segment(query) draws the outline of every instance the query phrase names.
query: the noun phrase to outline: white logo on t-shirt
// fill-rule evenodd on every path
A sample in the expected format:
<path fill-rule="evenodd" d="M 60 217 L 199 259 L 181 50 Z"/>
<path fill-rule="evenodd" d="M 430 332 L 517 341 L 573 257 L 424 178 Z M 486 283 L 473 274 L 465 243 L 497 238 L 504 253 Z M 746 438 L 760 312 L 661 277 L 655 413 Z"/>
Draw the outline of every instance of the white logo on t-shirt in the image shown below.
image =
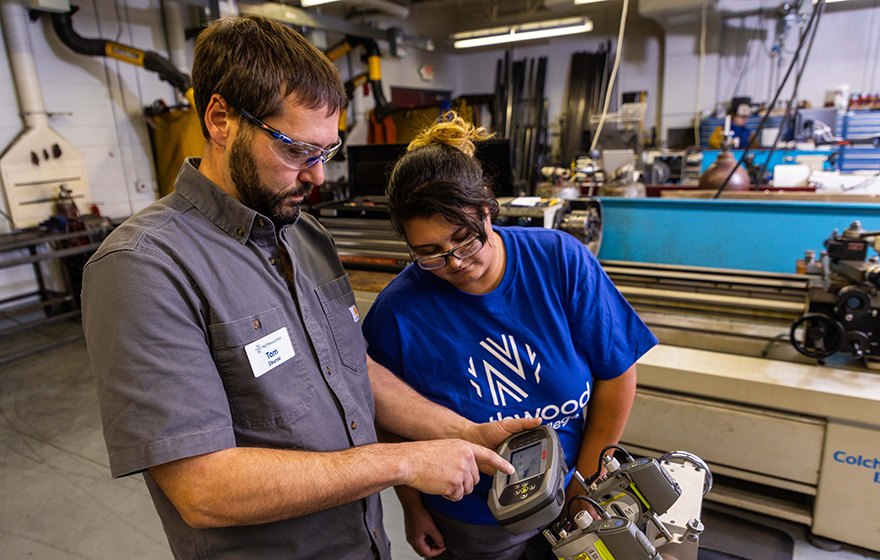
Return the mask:
<path fill-rule="evenodd" d="M 537 354 L 531 350 L 529 345 L 525 344 L 526 354 L 528 358 L 528 364 L 524 364 L 517 347 L 517 343 L 512 335 L 501 335 L 501 344 L 489 337 L 480 342 L 480 346 L 489 352 L 495 360 L 483 359 L 482 362 L 486 380 L 492 400 L 495 406 L 507 406 L 508 396 L 519 403 L 530 396 L 524 389 L 525 383 L 529 378 L 534 377 L 536 385 L 540 383 L 541 362 L 536 362 Z M 468 371 L 473 378 L 470 382 L 480 398 L 484 398 L 483 391 L 478 381 L 480 377 L 474 364 L 474 358 L 470 356 Z M 519 379 L 510 375 L 515 374 Z"/>

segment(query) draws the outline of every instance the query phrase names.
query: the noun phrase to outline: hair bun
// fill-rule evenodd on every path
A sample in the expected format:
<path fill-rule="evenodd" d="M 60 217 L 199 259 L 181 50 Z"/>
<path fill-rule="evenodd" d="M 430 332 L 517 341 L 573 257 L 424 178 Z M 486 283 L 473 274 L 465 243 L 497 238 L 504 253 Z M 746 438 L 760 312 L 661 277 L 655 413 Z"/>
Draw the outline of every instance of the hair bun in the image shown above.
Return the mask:
<path fill-rule="evenodd" d="M 483 127 L 478 128 L 461 117 L 454 111 L 450 111 L 444 114 L 441 121 L 422 131 L 409 145 L 407 149 L 409 151 L 425 146 L 440 144 L 453 147 L 472 157 L 475 150 L 474 142 L 486 140 L 494 136 Z"/>

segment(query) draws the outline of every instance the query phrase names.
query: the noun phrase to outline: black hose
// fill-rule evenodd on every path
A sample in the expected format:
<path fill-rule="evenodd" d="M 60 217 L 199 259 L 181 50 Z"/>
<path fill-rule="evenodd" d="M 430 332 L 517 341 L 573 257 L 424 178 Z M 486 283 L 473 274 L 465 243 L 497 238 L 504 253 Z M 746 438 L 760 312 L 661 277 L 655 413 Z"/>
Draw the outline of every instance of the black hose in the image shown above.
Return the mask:
<path fill-rule="evenodd" d="M 87 39 L 81 36 L 74 31 L 72 23 L 72 12 L 67 13 L 51 13 L 51 19 L 55 33 L 63 43 L 77 53 L 92 56 L 106 56 L 106 45 L 107 41 L 102 39 Z"/>
<path fill-rule="evenodd" d="M 369 83 L 374 101 L 375 106 L 374 111 L 378 120 L 381 120 L 397 112 L 397 107 L 387 101 L 380 79 L 371 79 L 374 77 L 369 73 Z M 376 41 L 372 39 L 352 36 L 346 36 L 345 41 L 353 47 L 361 46 L 365 49 L 367 58 L 378 58 L 382 55 Z"/>
<path fill-rule="evenodd" d="M 757 179 L 757 190 L 760 190 L 767 168 L 780 140 L 785 127 L 792 118 L 791 110 L 793 104 L 796 100 L 800 82 L 810 55 L 813 44 L 823 12 L 824 1 L 820 8 L 818 5 L 819 13 L 818 13 L 801 67 L 797 74 L 792 94 L 787 105 L 785 114 L 781 122 L 779 131 L 769 152 L 767 159 L 762 167 Z"/>
<path fill-rule="evenodd" d="M 110 56 L 108 49 L 113 52 L 113 57 L 138 65 L 142 66 L 146 69 L 157 73 L 161 79 L 167 82 L 183 93 L 187 92 L 192 86 L 190 77 L 176 68 L 170 61 L 153 51 L 144 51 L 102 39 L 91 39 L 82 37 L 73 29 L 72 18 L 74 11 L 64 13 L 50 13 L 54 31 L 61 41 L 75 52 L 89 56 Z"/>
<path fill-rule="evenodd" d="M 600 515 L 607 514 L 606 510 L 597 502 L 595 500 L 584 495 L 577 495 L 569 499 L 567 506 L 567 515 L 566 519 L 568 523 L 573 522 L 572 511 L 572 507 L 575 500 L 580 500 L 585 501 L 591 504 L 596 510 Z"/>
<path fill-rule="evenodd" d="M 144 68 L 157 73 L 161 79 L 167 82 L 184 94 L 192 87 L 191 77 L 180 71 L 167 59 L 153 51 L 147 51 L 144 53 L 143 64 Z"/>
<path fill-rule="evenodd" d="M 754 140 L 748 143 L 736 165 L 732 169 L 730 173 L 712 198 L 717 199 L 721 194 L 725 188 L 745 159 L 753 143 L 760 135 L 769 117 L 772 107 L 774 107 L 790 75 L 798 60 L 800 51 L 801 51 L 812 29 L 817 16 L 821 7 L 824 6 L 825 0 L 820 0 L 814 6 L 807 28 L 798 46 L 797 50 L 785 75 L 777 90 L 771 103 L 767 106 L 767 110 L 756 130 Z"/>
<path fill-rule="evenodd" d="M 634 458 L 622 447 L 618 445 L 609 445 L 604 448 L 600 453 L 599 458 L 599 463 L 597 471 L 591 476 L 586 480 L 591 484 L 601 476 L 601 472 L 603 465 L 603 458 L 608 450 L 615 449 L 620 451 L 626 456 L 628 461 L 634 461 Z"/>

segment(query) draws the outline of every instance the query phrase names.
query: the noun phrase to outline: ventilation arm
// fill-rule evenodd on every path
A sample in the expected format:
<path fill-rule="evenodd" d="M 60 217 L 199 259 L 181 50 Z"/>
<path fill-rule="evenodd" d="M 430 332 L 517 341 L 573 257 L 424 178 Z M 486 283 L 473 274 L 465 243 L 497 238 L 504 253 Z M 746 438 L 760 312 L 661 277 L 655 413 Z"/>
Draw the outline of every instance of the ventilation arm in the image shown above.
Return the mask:
<path fill-rule="evenodd" d="M 89 39 L 81 36 L 73 29 L 72 16 L 75 10 L 63 14 L 55 13 L 50 14 L 54 30 L 61 41 L 75 52 L 90 56 L 104 56 L 139 66 L 157 73 L 161 79 L 167 82 L 186 95 L 191 88 L 191 80 L 188 75 L 178 70 L 170 61 L 153 51 L 144 51 L 122 44 L 102 39 Z"/>

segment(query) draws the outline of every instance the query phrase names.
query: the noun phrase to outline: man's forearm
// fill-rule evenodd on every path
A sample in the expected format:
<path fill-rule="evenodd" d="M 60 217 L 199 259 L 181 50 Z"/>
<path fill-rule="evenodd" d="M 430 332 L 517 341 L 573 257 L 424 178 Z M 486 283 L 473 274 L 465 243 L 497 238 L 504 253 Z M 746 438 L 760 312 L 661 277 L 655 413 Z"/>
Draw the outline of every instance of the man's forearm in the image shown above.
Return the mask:
<path fill-rule="evenodd" d="M 410 485 L 422 491 L 456 500 L 470 492 L 479 478 L 477 463 L 493 462 L 501 469 L 501 458 L 492 458 L 487 449 L 459 440 L 369 445 L 336 452 L 316 452 L 255 448 L 235 448 L 179 460 L 150 468 L 150 473 L 189 525 L 199 528 L 248 525 L 277 521 L 311 513 L 357 500 L 394 485 Z"/>
<path fill-rule="evenodd" d="M 234 448 L 177 461 L 148 469 L 159 485 L 175 505 L 187 523 L 197 528 L 245 525 L 271 522 L 303 515 L 360 499 L 393 484 L 401 484 L 404 468 L 402 464 L 393 465 L 380 444 L 330 453 L 322 453 L 256 448 Z"/>
<path fill-rule="evenodd" d="M 401 380 L 390 371 L 367 356 L 368 367 L 375 403 L 377 424 L 389 431 L 413 440 L 422 440 L 448 438 L 465 438 L 465 433 L 475 424 L 458 414 L 427 399 Z"/>
<path fill-rule="evenodd" d="M 535 427 L 541 422 L 539 418 L 508 419 L 480 424 L 471 421 L 451 410 L 429 400 L 417 392 L 387 369 L 377 363 L 368 356 L 367 360 L 376 409 L 376 422 L 381 428 L 413 440 L 426 440 L 444 438 L 457 438 L 495 450 L 506 438 L 515 433 Z M 485 465 L 481 465 L 483 472 L 490 474 L 491 469 L 487 470 Z"/>

